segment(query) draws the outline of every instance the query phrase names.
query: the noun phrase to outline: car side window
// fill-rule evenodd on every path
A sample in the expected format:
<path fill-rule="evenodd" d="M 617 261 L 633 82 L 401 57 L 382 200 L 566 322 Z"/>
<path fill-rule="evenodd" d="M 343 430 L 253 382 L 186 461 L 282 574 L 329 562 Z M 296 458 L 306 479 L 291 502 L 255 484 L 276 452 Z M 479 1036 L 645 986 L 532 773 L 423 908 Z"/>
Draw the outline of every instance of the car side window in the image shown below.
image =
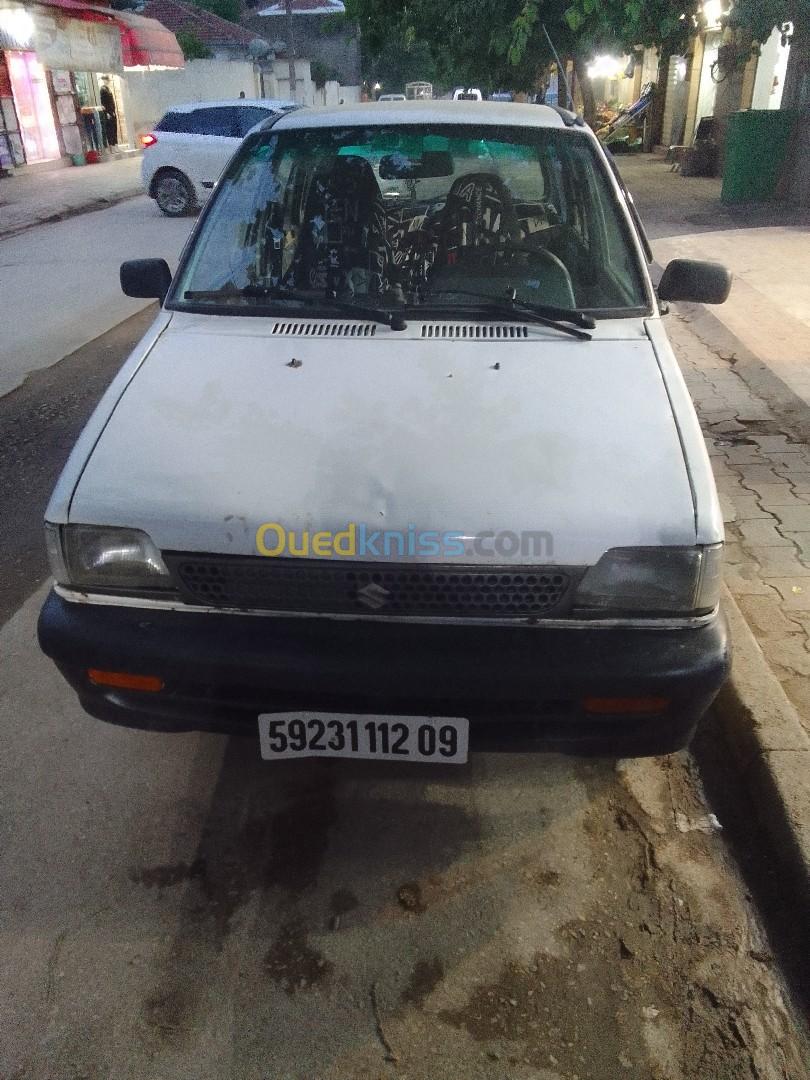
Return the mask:
<path fill-rule="evenodd" d="M 166 113 L 154 129 L 155 131 L 174 132 L 172 133 L 189 131 L 190 113 L 180 113 L 171 111 Z"/>
<path fill-rule="evenodd" d="M 255 106 L 246 106 L 237 109 L 238 132 L 239 136 L 244 136 L 257 124 L 275 115 L 273 111 Z"/>
<path fill-rule="evenodd" d="M 229 106 L 221 106 L 196 109 L 190 115 L 193 119 L 193 127 L 187 130 L 193 133 L 221 137 L 239 137 L 240 133 L 236 115 L 238 110 Z"/>

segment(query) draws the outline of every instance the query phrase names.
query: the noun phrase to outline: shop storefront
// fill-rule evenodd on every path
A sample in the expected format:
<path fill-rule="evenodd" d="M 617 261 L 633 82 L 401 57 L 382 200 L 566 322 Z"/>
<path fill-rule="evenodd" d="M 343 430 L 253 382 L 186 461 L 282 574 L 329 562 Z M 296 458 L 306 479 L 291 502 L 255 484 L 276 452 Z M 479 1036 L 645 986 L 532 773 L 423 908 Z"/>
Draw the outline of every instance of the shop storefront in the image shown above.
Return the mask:
<path fill-rule="evenodd" d="M 11 93 L 19 125 L 19 130 L 26 162 L 35 163 L 56 159 L 62 155 L 57 135 L 45 69 L 34 52 L 10 50 L 5 54 Z"/>
<path fill-rule="evenodd" d="M 25 8 L 13 0 L 0 0 L 0 168 L 24 164 L 34 165 L 68 156 L 78 163 L 112 151 L 129 148 L 130 134 L 124 107 L 125 97 L 121 76 L 125 71 L 184 66 L 182 53 L 173 35 L 156 21 L 77 0 L 45 0 Z"/>

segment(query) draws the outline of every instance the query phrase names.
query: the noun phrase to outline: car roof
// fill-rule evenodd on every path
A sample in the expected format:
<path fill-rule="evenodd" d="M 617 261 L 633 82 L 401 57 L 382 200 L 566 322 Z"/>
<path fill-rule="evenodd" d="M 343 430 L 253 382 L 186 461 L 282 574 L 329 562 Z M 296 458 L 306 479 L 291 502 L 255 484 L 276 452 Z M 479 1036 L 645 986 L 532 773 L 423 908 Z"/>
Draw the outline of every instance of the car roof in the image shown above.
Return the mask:
<path fill-rule="evenodd" d="M 239 98 L 230 100 L 198 101 L 172 105 L 166 113 L 182 113 L 204 108 L 243 106 L 259 107 L 278 111 L 282 110 L 298 108 L 297 103 L 288 100 L 255 98 Z"/>
<path fill-rule="evenodd" d="M 359 103 L 327 108 L 302 109 L 284 116 L 276 122 L 272 131 L 317 127 L 339 127 L 349 125 L 409 124 L 417 123 L 476 124 L 560 128 L 568 126 L 562 114 L 550 106 L 494 102 L 435 100 L 423 101 Z"/>

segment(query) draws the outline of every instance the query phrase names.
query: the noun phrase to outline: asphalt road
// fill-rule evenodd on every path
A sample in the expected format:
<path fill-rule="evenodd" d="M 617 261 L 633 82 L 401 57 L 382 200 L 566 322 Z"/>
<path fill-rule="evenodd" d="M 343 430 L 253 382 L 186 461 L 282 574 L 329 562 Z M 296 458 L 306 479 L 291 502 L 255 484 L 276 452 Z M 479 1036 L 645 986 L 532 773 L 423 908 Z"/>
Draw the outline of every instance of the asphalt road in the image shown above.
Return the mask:
<path fill-rule="evenodd" d="M 173 266 L 192 225 L 192 218 L 167 219 L 145 195 L 99 211 L 38 227 L 0 241 L 0 308 L 3 320 L 0 359 L 0 395 L 8 393 L 20 384 L 30 372 L 47 368 L 144 308 L 148 302 L 125 297 L 118 286 L 119 263 L 130 258 L 163 257 Z"/>
<path fill-rule="evenodd" d="M 166 219 L 151 200 L 144 195 L 99 211 L 42 226 L 0 241 L 0 285 L 3 315 L 0 342 L 0 541 L 4 571 L 0 578 L 0 624 L 46 575 L 41 522 L 51 490 L 78 433 L 118 367 L 152 320 L 153 304 L 125 297 L 118 284 L 118 268 L 126 258 L 165 257 L 173 269 L 194 219 Z"/>
<path fill-rule="evenodd" d="M 0 577 L 0 624 L 7 619 L 38 584 L 48 575 L 42 527 L 46 505 L 65 460 L 90 414 L 122 362 L 151 323 L 158 306 L 153 304 L 50 368 L 32 373 L 20 387 L 0 399 L 0 548 L 4 573 Z"/>
<path fill-rule="evenodd" d="M 802 1080 L 810 1076 L 808 1046 L 748 892 L 710 815 L 694 762 L 688 755 L 626 764 L 545 756 L 478 754 L 463 768 L 306 761 L 269 766 L 259 759 L 258 739 L 155 735 L 112 728 L 84 716 L 58 673 L 36 648 L 35 621 L 43 596 L 40 509 L 80 423 L 142 329 L 141 316 L 37 376 L 0 402 L 3 513 L 2 554 L 5 623 L 0 638 L 0 1080 L 459 1080 L 693 1080 Z M 93 215 L 100 244 L 119 229 L 116 208 Z"/>

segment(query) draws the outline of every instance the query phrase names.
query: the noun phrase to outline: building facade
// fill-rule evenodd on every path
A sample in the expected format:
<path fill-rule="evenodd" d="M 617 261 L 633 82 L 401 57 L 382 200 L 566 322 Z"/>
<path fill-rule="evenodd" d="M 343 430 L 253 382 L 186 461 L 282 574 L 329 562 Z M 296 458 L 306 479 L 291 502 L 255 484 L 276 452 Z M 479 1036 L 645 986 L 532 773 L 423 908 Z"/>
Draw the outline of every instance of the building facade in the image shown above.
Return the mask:
<path fill-rule="evenodd" d="M 0 0 L 0 168 L 7 171 L 19 166 L 40 166 L 63 159 L 88 160 L 88 154 L 101 155 L 133 146 L 134 136 L 127 119 L 122 78 L 126 72 L 183 67 L 183 55 L 173 35 L 157 22 L 128 11 L 119 11 L 80 0 L 45 0 L 27 5 L 11 0 Z"/>
<path fill-rule="evenodd" d="M 721 122 L 733 112 L 751 109 L 779 109 L 783 102 L 792 46 L 790 37 L 776 28 L 758 51 L 751 49 L 750 42 L 737 43 L 732 34 L 723 29 L 722 20 L 728 9 L 716 0 L 708 0 L 704 7 L 707 26 L 693 38 L 688 49 L 683 55 L 671 57 L 666 79 L 667 91 L 662 141 L 664 145 L 691 145 L 701 120 L 706 117 L 715 117 Z"/>

